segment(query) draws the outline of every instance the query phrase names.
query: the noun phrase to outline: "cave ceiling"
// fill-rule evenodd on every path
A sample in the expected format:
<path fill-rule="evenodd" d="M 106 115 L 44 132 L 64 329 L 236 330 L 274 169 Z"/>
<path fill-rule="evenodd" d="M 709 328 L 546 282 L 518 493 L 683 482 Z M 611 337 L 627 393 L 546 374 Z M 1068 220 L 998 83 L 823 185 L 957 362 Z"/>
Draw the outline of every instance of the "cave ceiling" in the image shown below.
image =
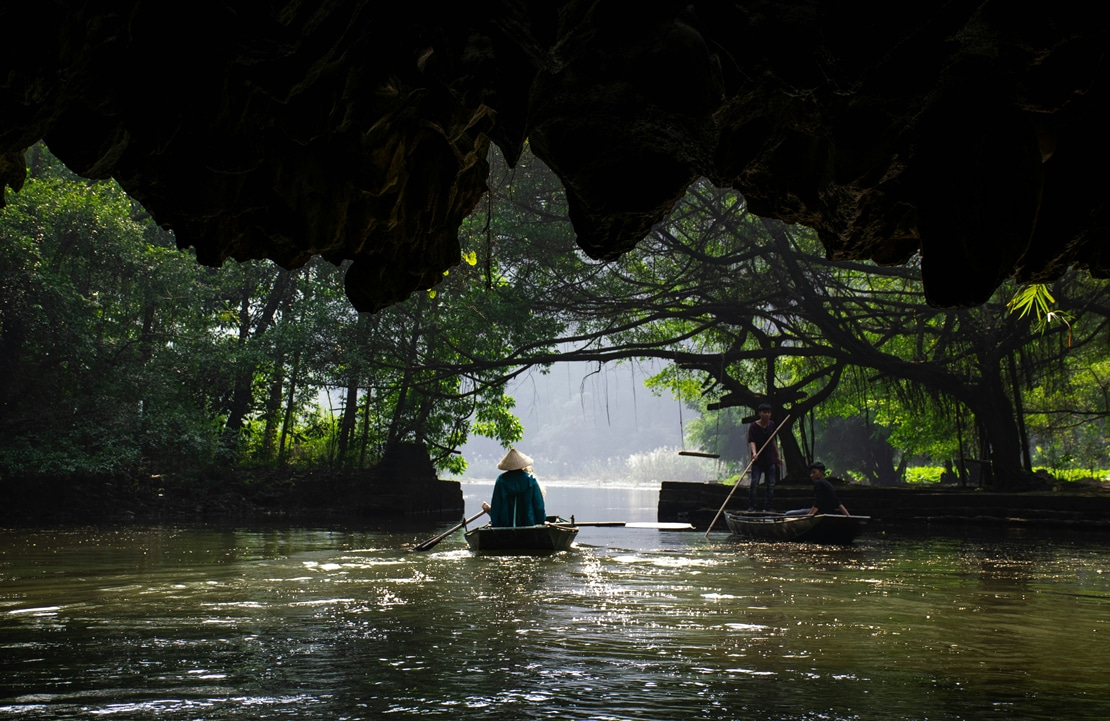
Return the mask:
<path fill-rule="evenodd" d="M 0 191 L 17 193 L 25 178 L 26 149 L 41 139 L 73 171 L 89 178 L 114 178 L 205 264 L 265 257 L 291 269 L 318 254 L 336 263 L 351 259 L 345 287 L 355 308 L 375 310 L 432 285 L 459 260 L 458 227 L 485 192 L 491 142 L 513 163 L 525 144 L 563 180 L 579 245 L 593 258 L 610 259 L 633 247 L 700 176 L 743 193 L 753 213 L 815 228 L 831 259 L 870 259 L 881 264 L 920 262 L 927 301 L 941 308 L 979 304 L 1007 277 L 1027 282 L 1051 281 L 1073 266 L 1105 278 L 1110 272 L 1105 246 L 1108 151 L 1105 71 L 1108 28 L 1097 3 L 1064 1 L 1040 4 L 946 0 L 880 4 L 794 0 L 625 4 L 612 1 L 514 0 L 463 3 L 299 2 L 131 2 L 21 2 L 0 5 Z"/>

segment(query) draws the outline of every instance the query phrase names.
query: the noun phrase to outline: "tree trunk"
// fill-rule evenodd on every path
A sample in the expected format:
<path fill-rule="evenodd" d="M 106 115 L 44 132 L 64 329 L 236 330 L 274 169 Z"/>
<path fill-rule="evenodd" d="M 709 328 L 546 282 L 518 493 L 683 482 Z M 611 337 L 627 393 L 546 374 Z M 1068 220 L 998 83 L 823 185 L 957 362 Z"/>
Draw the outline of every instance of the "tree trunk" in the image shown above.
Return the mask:
<path fill-rule="evenodd" d="M 367 452 L 369 444 L 369 431 L 372 406 L 373 389 L 370 387 L 365 395 L 365 407 L 364 411 L 359 453 L 358 469 L 364 469 L 367 467 Z"/>
<path fill-rule="evenodd" d="M 1025 471 L 1032 473 L 1032 462 L 1027 428 L 1024 417 L 1024 411 L 1020 379 L 1018 377 L 1017 368 L 1014 353 L 1012 352 L 1007 355 L 1009 367 L 1010 384 L 1013 396 L 1015 417 L 1017 422 L 1021 446 L 1023 467 Z"/>
<path fill-rule="evenodd" d="M 293 272 L 281 272 L 275 278 L 266 302 L 256 321 L 252 324 L 250 313 L 250 306 L 253 295 L 253 287 L 243 286 L 240 301 L 239 346 L 245 346 L 254 338 L 263 334 L 268 329 L 292 286 Z M 222 438 L 224 447 L 234 455 L 238 450 L 238 437 L 253 400 L 253 383 L 256 366 L 254 362 L 242 361 L 238 370 Z"/>
<path fill-rule="evenodd" d="M 901 480 L 894 458 L 895 454 L 894 449 L 887 440 L 875 438 L 871 445 L 873 452 L 872 457 L 874 465 L 875 479 L 877 485 L 883 487 L 890 487 L 897 486 Z"/>
<path fill-rule="evenodd" d="M 274 365 L 264 413 L 264 425 L 262 442 L 259 454 L 264 461 L 271 462 L 276 456 L 276 451 L 280 412 L 282 405 L 282 392 L 284 377 L 284 356 L 279 356 Z"/>
<path fill-rule="evenodd" d="M 789 425 L 780 430 L 776 437 L 780 442 L 780 446 L 785 467 L 783 480 L 801 482 L 808 479 L 808 464 L 793 431 L 794 418 L 792 418 Z"/>
<path fill-rule="evenodd" d="M 421 321 L 423 312 L 425 308 L 425 297 L 422 293 L 417 299 L 417 306 L 413 318 L 413 323 L 405 367 L 398 391 L 396 403 L 384 445 L 387 453 L 389 449 L 400 443 L 411 429 L 403 422 L 408 403 L 408 396 L 412 386 L 413 368 L 416 361 L 420 338 L 423 331 Z"/>
<path fill-rule="evenodd" d="M 982 430 L 983 440 L 990 464 L 991 475 L 990 484 L 998 490 L 1021 488 L 1029 477 L 1022 465 L 1020 435 L 1013 407 L 1007 395 L 998 362 L 982 363 L 982 382 L 970 405 Z"/>
<path fill-rule="evenodd" d="M 358 397 L 362 375 L 362 365 L 356 357 L 349 360 L 343 412 L 339 429 L 337 455 L 339 467 L 346 467 L 352 465 L 353 459 L 348 457 L 354 444 L 357 427 Z M 367 314 L 360 314 L 354 332 L 356 345 L 360 348 L 364 345 L 367 318 Z"/>
<path fill-rule="evenodd" d="M 250 406 L 251 394 L 251 385 L 253 380 L 254 366 L 242 362 L 237 370 L 231 400 L 229 404 L 227 418 L 221 440 L 225 449 L 233 455 L 238 452 L 238 436 L 243 424 L 243 420 Z M 251 325 L 250 316 L 251 293 L 249 287 L 242 287 L 240 296 L 238 346 L 244 346 L 249 342 Z"/>
<path fill-rule="evenodd" d="M 352 459 L 348 458 L 349 450 L 353 445 L 356 431 L 358 411 L 359 375 L 357 368 L 352 368 L 348 375 L 345 391 L 343 411 L 341 418 L 337 446 L 337 465 L 342 468 L 352 465 Z"/>
<path fill-rule="evenodd" d="M 300 349 L 295 352 L 289 382 L 286 408 L 278 451 L 279 464 L 284 464 L 286 457 L 286 443 L 288 436 L 292 435 L 293 427 L 295 400 L 295 394 L 297 387 L 301 355 Z"/>

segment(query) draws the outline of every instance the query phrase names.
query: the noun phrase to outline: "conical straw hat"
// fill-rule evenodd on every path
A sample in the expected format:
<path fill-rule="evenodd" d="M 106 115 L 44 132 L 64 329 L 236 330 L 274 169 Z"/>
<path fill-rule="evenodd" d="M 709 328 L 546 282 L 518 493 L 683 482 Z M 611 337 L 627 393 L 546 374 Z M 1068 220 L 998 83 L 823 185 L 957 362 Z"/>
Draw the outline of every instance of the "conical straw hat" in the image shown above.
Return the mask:
<path fill-rule="evenodd" d="M 511 448 L 504 458 L 498 463 L 497 468 L 501 470 L 518 470 L 533 465 L 533 459 L 513 448 Z"/>

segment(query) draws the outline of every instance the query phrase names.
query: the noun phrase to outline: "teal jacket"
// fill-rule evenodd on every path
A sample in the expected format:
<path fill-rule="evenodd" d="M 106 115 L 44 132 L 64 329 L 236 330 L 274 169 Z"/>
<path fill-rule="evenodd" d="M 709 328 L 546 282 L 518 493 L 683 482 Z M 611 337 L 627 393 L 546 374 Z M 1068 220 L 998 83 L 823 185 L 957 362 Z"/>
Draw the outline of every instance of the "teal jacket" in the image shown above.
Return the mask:
<path fill-rule="evenodd" d="M 490 521 L 492 526 L 497 527 L 542 525 L 546 519 L 544 500 L 538 483 L 534 476 L 523 470 L 503 472 L 496 481 L 491 502 Z"/>

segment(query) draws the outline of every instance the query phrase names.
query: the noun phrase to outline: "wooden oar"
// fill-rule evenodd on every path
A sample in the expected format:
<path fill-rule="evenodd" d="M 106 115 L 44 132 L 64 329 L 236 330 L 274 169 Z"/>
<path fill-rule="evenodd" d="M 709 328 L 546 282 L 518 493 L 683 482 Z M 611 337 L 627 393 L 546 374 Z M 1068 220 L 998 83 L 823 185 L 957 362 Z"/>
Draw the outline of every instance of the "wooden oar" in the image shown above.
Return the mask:
<path fill-rule="evenodd" d="M 680 530 L 693 530 L 693 526 L 688 523 L 666 522 L 634 522 L 612 521 L 604 521 L 600 522 L 550 522 L 546 524 L 563 528 L 594 527 L 621 527 L 635 529 Z"/>
<path fill-rule="evenodd" d="M 569 525 L 577 527 L 622 527 L 626 525 L 626 522 L 622 521 L 607 521 L 583 522 L 571 521 Z"/>
<path fill-rule="evenodd" d="M 694 526 L 690 523 L 672 522 L 637 522 L 626 524 L 625 528 L 642 529 L 667 530 L 675 531 L 684 530 L 694 530 Z"/>
<path fill-rule="evenodd" d="M 435 537 L 421 543 L 413 547 L 412 551 L 428 551 L 444 539 L 465 525 L 471 523 L 487 512 L 483 510 L 471 517 L 466 519 L 445 532 Z"/>
<path fill-rule="evenodd" d="M 740 486 L 739 481 L 755 462 L 756 458 L 753 458 L 745 469 L 739 476 L 737 481 L 730 492 L 705 533 L 705 538 L 708 538 L 710 532 L 724 510 L 736 489 Z M 761 455 L 764 449 L 773 441 L 775 436 L 790 418 L 789 413 L 776 427 L 761 448 L 757 451 L 756 456 Z"/>

